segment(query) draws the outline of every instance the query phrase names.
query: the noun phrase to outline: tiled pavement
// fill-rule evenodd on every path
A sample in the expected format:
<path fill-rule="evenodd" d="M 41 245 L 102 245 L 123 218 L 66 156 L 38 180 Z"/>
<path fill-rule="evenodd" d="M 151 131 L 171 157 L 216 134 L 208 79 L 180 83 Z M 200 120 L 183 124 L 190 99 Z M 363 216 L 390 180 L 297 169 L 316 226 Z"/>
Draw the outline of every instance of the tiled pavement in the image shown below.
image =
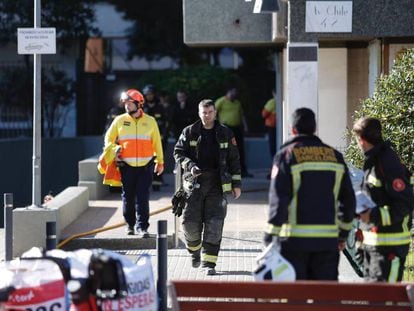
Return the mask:
<path fill-rule="evenodd" d="M 195 269 L 191 267 L 191 260 L 181 241 L 176 248 L 168 249 L 168 279 L 192 279 L 196 280 L 211 279 L 224 281 L 233 280 L 252 280 L 251 272 L 254 268 L 256 256 L 260 253 L 262 246 L 262 238 L 267 216 L 267 191 L 269 183 L 265 178 L 267 171 L 253 171 L 254 178 L 243 179 L 243 189 L 241 198 L 237 200 L 230 199 L 228 207 L 223 236 L 222 246 L 216 268 L 217 276 L 206 276 L 201 269 Z M 141 254 L 146 253 L 151 255 L 154 271 L 157 272 L 157 252 L 154 248 L 155 242 L 157 220 L 168 220 L 168 233 L 172 236 L 174 225 L 174 218 L 169 210 L 158 215 L 151 217 L 150 233 L 153 237 L 149 239 L 139 239 L 135 236 L 131 237 L 125 235 L 123 226 L 119 228 L 95 234 L 85 239 L 92 243 L 96 241 L 105 241 L 106 245 L 113 246 L 128 257 L 134 260 Z M 67 227 L 62 234 L 66 236 L 122 222 L 122 215 L 120 197 L 120 193 L 113 193 L 103 200 L 95 201 L 90 201 L 90 208 L 76 221 Z M 169 205 L 174 186 L 173 175 L 166 175 L 165 179 L 168 185 L 162 187 L 162 191 L 152 193 L 150 204 L 152 211 Z M 353 282 L 362 280 L 353 271 L 346 259 L 342 255 L 340 267 L 340 281 Z M 4 244 L 3 229 L 0 229 L 0 260 L 4 258 L 3 250 Z M 82 247 L 82 241 L 78 241 L 78 246 Z M 138 249 L 136 248 L 148 247 L 153 249 Z M 178 238 L 183 234 L 178 231 Z"/>

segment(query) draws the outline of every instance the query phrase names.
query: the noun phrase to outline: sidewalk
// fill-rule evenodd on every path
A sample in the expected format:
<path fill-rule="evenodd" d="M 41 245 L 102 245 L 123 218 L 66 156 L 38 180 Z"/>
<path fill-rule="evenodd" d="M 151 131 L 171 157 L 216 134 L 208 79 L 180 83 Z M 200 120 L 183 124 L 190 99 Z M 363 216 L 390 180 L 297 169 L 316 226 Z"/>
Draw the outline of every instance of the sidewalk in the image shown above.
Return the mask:
<path fill-rule="evenodd" d="M 252 280 L 251 272 L 255 267 L 255 258 L 261 252 L 263 233 L 266 224 L 268 209 L 268 193 L 269 181 L 265 178 L 268 172 L 264 170 L 252 171 L 254 178 L 243 178 L 242 196 L 238 201 L 230 198 L 225 223 L 221 250 L 216 268 L 217 276 L 205 276 L 200 269 L 191 268 L 191 259 L 184 246 L 182 232 L 178 231 L 178 236 L 181 242 L 176 248 L 168 250 L 168 279 L 194 279 L 198 280 L 211 279 L 226 281 L 233 280 L 243 281 Z M 173 235 L 174 218 L 170 210 L 151 217 L 149 231 L 151 239 L 139 239 L 135 236 L 126 236 L 123 227 L 93 235 L 92 240 L 97 239 L 112 246 L 120 252 L 135 261 L 139 255 L 146 253 L 151 255 L 155 275 L 157 264 L 157 252 L 155 248 L 155 239 L 158 220 L 163 219 L 168 221 L 168 234 Z M 123 221 L 120 197 L 120 193 L 113 193 L 103 200 L 90 202 L 90 208 L 79 219 L 64 230 L 66 236 L 104 226 L 112 225 Z M 150 208 L 153 211 L 168 206 L 174 189 L 174 175 L 166 175 L 164 179 L 168 185 L 162 187 L 160 192 L 151 192 Z M 341 256 L 340 273 L 340 281 L 347 282 L 362 281 L 353 271 L 345 257 Z"/>
<path fill-rule="evenodd" d="M 225 223 L 222 244 L 216 269 L 218 274 L 214 276 L 205 276 L 200 269 L 191 268 L 191 260 L 182 242 L 175 248 L 168 250 L 168 279 L 183 279 L 200 280 L 211 279 L 225 281 L 235 280 L 240 281 L 252 280 L 251 273 L 254 269 L 256 256 L 261 252 L 263 232 L 266 224 L 268 209 L 268 193 L 269 181 L 265 178 L 268 172 L 263 170 L 252 171 L 254 178 L 243 178 L 242 196 L 238 201 L 230 198 Z M 151 235 L 151 239 L 140 239 L 135 236 L 126 236 L 124 226 L 116 229 L 95 234 L 87 238 L 78 239 L 67 244 L 73 246 L 73 243 L 90 243 L 91 246 L 98 241 L 115 249 L 135 261 L 139 255 L 146 253 L 151 255 L 155 276 L 157 271 L 157 253 L 155 247 L 155 239 L 157 228 L 157 221 L 161 219 L 168 220 L 168 234 L 172 236 L 174 219 L 170 210 L 151 217 L 149 231 Z M 104 200 L 90 201 L 90 208 L 62 232 L 65 237 L 98 228 L 123 222 L 120 193 L 112 193 Z M 168 206 L 174 189 L 174 175 L 165 175 L 165 180 L 168 185 L 162 187 L 160 192 L 151 192 L 150 208 L 153 211 Z M 341 255 L 340 272 L 340 281 L 345 282 L 363 281 L 354 272 L 345 257 Z M 4 243 L 4 239 L 0 228 L 0 261 L 4 258 L 2 251 Z M 177 236 L 182 240 L 182 232 L 180 231 Z"/>

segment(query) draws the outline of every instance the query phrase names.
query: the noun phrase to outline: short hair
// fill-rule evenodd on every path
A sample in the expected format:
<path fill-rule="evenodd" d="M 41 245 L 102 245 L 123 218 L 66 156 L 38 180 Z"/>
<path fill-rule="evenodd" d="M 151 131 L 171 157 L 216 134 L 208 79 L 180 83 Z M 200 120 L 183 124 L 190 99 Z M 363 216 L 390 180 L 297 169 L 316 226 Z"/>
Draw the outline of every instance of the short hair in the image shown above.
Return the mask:
<path fill-rule="evenodd" d="M 202 100 L 201 100 L 198 106 L 199 110 L 201 108 L 207 108 L 211 106 L 213 106 L 215 109 L 215 105 L 213 101 L 214 100 L 208 99 L 204 99 Z"/>
<path fill-rule="evenodd" d="M 311 135 L 315 133 L 316 127 L 315 113 L 310 109 L 308 108 L 299 108 L 294 111 L 294 112 L 292 116 L 292 126 L 296 129 L 299 134 L 304 134 Z"/>
<path fill-rule="evenodd" d="M 380 122 L 378 119 L 371 117 L 363 117 L 356 121 L 356 122 L 353 127 L 353 132 L 358 136 L 362 138 L 368 142 L 374 145 L 375 145 L 382 142 L 383 141 L 382 134 L 382 127 Z"/>

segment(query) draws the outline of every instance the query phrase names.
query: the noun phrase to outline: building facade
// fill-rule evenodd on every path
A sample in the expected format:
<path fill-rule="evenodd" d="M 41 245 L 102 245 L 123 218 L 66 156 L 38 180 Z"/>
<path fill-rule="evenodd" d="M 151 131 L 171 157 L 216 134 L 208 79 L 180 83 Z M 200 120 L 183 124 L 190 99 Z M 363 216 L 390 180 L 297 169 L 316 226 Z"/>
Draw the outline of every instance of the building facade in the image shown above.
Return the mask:
<path fill-rule="evenodd" d="M 412 0 L 369 0 L 335 1 L 277 0 L 279 10 L 269 14 L 253 14 L 254 7 L 265 1 L 221 0 L 183 0 L 184 20 L 184 42 L 191 46 L 255 46 L 272 45 L 281 48 L 276 58 L 281 66 L 276 72 L 276 85 L 278 102 L 284 103 L 279 107 L 279 115 L 283 115 L 283 137 L 279 137 L 279 142 L 289 137 L 289 117 L 295 108 L 306 106 L 313 109 L 318 117 L 318 134 L 324 141 L 341 149 L 347 146 L 346 129 L 351 126 L 353 112 L 358 109 L 361 100 L 372 95 L 377 77 L 381 74 L 387 74 L 392 68 L 394 60 L 402 50 L 414 47 L 414 31 L 412 27 L 414 20 L 414 4 Z"/>

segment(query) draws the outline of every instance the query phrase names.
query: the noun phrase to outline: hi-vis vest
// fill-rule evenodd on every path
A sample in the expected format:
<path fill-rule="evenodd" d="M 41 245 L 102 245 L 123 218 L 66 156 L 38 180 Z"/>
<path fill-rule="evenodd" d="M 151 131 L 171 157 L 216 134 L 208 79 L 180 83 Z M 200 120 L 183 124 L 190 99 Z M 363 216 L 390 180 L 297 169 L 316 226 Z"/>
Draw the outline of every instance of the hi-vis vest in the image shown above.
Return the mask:
<path fill-rule="evenodd" d="M 145 166 L 156 155 L 156 162 L 162 164 L 164 163 L 163 153 L 159 129 L 157 124 L 154 118 L 144 113 L 140 118 L 136 119 L 125 113 L 115 118 L 105 135 L 105 149 L 110 145 L 116 145 L 120 150 L 120 156 L 124 162 L 131 166 L 136 167 Z"/>

